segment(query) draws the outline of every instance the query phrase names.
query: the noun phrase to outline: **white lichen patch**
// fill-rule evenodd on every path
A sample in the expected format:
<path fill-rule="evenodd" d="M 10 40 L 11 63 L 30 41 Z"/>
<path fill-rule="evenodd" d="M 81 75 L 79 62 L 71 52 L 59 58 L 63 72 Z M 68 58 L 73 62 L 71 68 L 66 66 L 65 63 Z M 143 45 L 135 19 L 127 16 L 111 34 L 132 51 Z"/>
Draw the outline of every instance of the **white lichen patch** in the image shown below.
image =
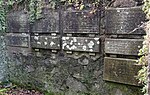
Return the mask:
<path fill-rule="evenodd" d="M 41 42 L 37 42 L 38 45 L 41 45 Z"/>
<path fill-rule="evenodd" d="M 73 50 L 77 48 L 74 44 L 71 48 L 71 50 Z"/>
<path fill-rule="evenodd" d="M 69 40 L 69 37 L 65 37 L 66 40 Z"/>
<path fill-rule="evenodd" d="M 99 40 L 98 42 L 97 40 L 97 44 L 100 44 Z"/>
<path fill-rule="evenodd" d="M 48 40 L 47 36 L 46 38 L 45 36 L 45 40 Z"/>
<path fill-rule="evenodd" d="M 67 44 L 68 43 L 63 43 L 62 47 L 63 46 L 64 48 Z"/>
<path fill-rule="evenodd" d="M 73 42 L 75 41 L 71 40 L 70 45 L 73 45 Z"/>
<path fill-rule="evenodd" d="M 51 40 L 50 46 L 52 46 L 56 44 L 52 41 Z"/>
<path fill-rule="evenodd" d="M 91 40 L 88 44 L 89 49 L 90 48 L 93 48 L 94 44 L 93 40 L 92 42 Z"/>
<path fill-rule="evenodd" d="M 88 48 L 84 45 L 83 48 L 84 51 Z"/>
<path fill-rule="evenodd" d="M 65 47 L 69 49 L 70 48 L 69 45 L 65 45 L 67 46 Z"/>
<path fill-rule="evenodd" d="M 44 45 L 47 45 L 49 43 L 45 42 L 44 41 Z"/>
<path fill-rule="evenodd" d="M 91 52 L 93 52 L 93 49 L 88 50 Z"/>
<path fill-rule="evenodd" d="M 58 37 L 51 37 L 52 39 L 56 39 Z"/>
<path fill-rule="evenodd" d="M 74 42 L 77 42 L 77 40 L 75 36 L 73 39 Z"/>
<path fill-rule="evenodd" d="M 34 36 L 34 40 L 39 40 L 39 36 Z"/>
<path fill-rule="evenodd" d="M 98 41 L 100 39 L 98 38 L 94 38 L 94 40 Z"/>
<path fill-rule="evenodd" d="M 30 36 L 28 34 L 24 33 L 20 34 L 23 36 Z"/>
<path fill-rule="evenodd" d="M 62 37 L 62 40 L 66 40 L 66 38 L 64 37 Z"/>

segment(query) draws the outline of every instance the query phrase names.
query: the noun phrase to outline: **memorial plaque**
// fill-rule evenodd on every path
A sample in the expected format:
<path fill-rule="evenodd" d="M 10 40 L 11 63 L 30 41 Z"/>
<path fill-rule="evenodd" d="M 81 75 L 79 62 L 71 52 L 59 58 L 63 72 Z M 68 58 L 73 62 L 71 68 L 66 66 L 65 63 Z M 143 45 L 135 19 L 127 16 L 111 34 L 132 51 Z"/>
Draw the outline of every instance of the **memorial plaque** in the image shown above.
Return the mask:
<path fill-rule="evenodd" d="M 32 52 L 31 48 L 23 47 L 17 47 L 7 46 L 7 51 L 10 56 L 12 56 L 14 54 L 21 54 L 26 56 L 30 54 L 32 54 Z"/>
<path fill-rule="evenodd" d="M 139 26 L 143 24 L 142 23 L 146 21 L 145 19 L 145 15 L 144 12 L 143 12 L 141 7 L 134 7 L 132 8 L 110 8 L 106 9 L 106 25 L 105 23 L 106 29 L 106 34 L 116 34 L 114 35 L 119 34 L 145 34 L 145 31 Z"/>
<path fill-rule="evenodd" d="M 35 32 L 40 33 L 58 33 L 59 31 L 59 12 L 54 11 L 50 10 L 52 11 L 47 11 L 46 10 L 47 14 L 43 14 L 43 18 L 40 19 L 36 21 L 33 25 L 32 32 L 37 33 Z"/>
<path fill-rule="evenodd" d="M 142 47 L 143 39 L 114 39 L 106 38 L 105 41 L 105 53 L 116 54 L 131 55 L 138 55 L 139 51 Z"/>
<path fill-rule="evenodd" d="M 7 28 L 8 28 L 7 32 L 17 32 L 15 33 L 23 32 L 21 33 L 29 32 L 29 16 L 28 12 L 24 11 L 14 11 L 16 12 L 12 12 L 8 14 L 6 19 L 7 21 Z"/>
<path fill-rule="evenodd" d="M 137 64 L 137 60 L 129 59 L 117 58 L 113 58 L 105 57 L 104 62 L 104 72 L 103 79 L 107 81 L 118 82 L 118 83 L 122 83 L 126 84 L 139 86 L 141 84 L 139 84 L 137 79 L 136 78 L 138 72 L 142 67 L 142 66 Z"/>
<path fill-rule="evenodd" d="M 60 49 L 60 37 L 58 36 L 31 36 L 31 47 L 33 48 L 37 48 L 50 49 Z"/>
<path fill-rule="evenodd" d="M 9 46 L 22 47 L 29 47 L 29 41 L 30 43 L 29 39 L 30 35 L 25 33 L 19 33 L 21 34 L 17 33 L 17 34 L 12 33 L 8 33 L 6 36 L 6 44 Z"/>
<path fill-rule="evenodd" d="M 63 22 L 64 26 L 63 29 L 64 31 L 62 32 L 67 33 L 88 33 L 92 34 L 90 33 L 98 34 L 99 32 L 99 20 L 100 16 L 99 18 L 98 13 L 94 14 L 90 14 L 90 12 L 88 11 L 65 11 L 63 14 L 63 20 L 64 24 Z"/>
<path fill-rule="evenodd" d="M 62 37 L 62 44 L 63 42 L 62 47 L 64 50 L 73 51 L 77 51 L 92 52 L 99 52 L 100 48 L 100 39 L 99 38 L 95 38 L 81 37 Z"/>

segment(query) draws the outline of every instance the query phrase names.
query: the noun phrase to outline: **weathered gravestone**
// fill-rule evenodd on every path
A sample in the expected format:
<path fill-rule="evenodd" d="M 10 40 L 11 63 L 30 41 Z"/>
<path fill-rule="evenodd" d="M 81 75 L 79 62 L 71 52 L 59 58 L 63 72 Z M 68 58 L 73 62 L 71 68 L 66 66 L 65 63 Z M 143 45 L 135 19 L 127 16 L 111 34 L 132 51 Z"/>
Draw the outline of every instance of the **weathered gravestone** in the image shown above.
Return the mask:
<path fill-rule="evenodd" d="M 130 55 L 138 55 L 140 47 L 141 48 L 142 47 L 143 39 L 116 39 L 106 38 L 105 41 L 105 53 L 114 54 Z"/>
<path fill-rule="evenodd" d="M 90 14 L 90 9 L 89 11 L 87 10 L 80 11 L 72 10 L 71 11 L 69 10 L 65 11 L 63 13 L 63 32 L 66 33 L 85 33 L 94 34 L 98 34 L 100 33 L 99 29 L 100 30 L 99 28 L 100 22 L 99 12 L 97 12 L 94 14 Z"/>
<path fill-rule="evenodd" d="M 14 11 L 10 12 L 7 16 L 7 24 L 8 28 L 7 32 L 12 33 L 21 33 L 19 32 L 24 33 L 30 32 L 29 31 L 29 15 L 27 11 L 21 10 L 23 11 Z"/>
<path fill-rule="evenodd" d="M 139 85 L 137 78 L 136 80 L 137 73 L 141 68 L 142 66 L 137 64 L 137 60 L 129 59 L 119 58 L 115 58 L 105 57 L 104 66 L 104 80 L 116 82 L 121 83 L 132 85 L 140 86 L 140 83 Z"/>

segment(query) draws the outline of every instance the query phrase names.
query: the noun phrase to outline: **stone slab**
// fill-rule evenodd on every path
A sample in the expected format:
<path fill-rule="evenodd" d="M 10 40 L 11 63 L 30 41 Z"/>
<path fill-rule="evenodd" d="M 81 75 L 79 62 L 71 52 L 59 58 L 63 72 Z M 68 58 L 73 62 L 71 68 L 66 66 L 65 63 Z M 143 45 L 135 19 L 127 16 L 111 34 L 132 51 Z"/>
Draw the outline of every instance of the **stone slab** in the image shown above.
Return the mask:
<path fill-rule="evenodd" d="M 30 35 L 25 33 L 19 33 L 21 34 L 17 33 L 7 33 L 6 38 L 6 45 L 16 47 L 29 47 L 30 41 Z"/>
<path fill-rule="evenodd" d="M 106 34 L 116 34 L 114 35 L 119 34 L 143 34 L 141 35 L 145 34 L 145 31 L 141 28 L 138 27 L 141 26 L 143 22 L 147 21 L 145 20 L 145 16 L 144 12 L 143 12 L 141 7 L 133 7 L 131 8 L 110 8 L 106 9 L 106 17 L 105 15 L 106 23 L 105 25 L 106 29 Z M 138 18 L 140 19 L 137 19 Z"/>
<path fill-rule="evenodd" d="M 60 49 L 60 36 L 50 36 L 42 35 L 44 36 L 39 35 L 41 36 L 31 36 L 31 47 L 33 48 L 37 48 L 50 49 Z"/>
<path fill-rule="evenodd" d="M 46 12 L 48 13 L 43 13 L 43 18 L 40 19 L 35 22 L 32 27 L 32 32 L 37 33 L 59 33 L 59 12 L 55 11 L 51 11 L 53 10 L 49 11 L 47 10 Z"/>
<path fill-rule="evenodd" d="M 130 55 L 138 55 L 140 47 L 141 49 L 142 47 L 143 39 L 116 39 L 106 38 L 105 41 L 105 53 L 115 54 Z"/>
<path fill-rule="evenodd" d="M 26 56 L 30 54 L 32 54 L 32 52 L 31 48 L 21 47 L 17 47 L 7 46 L 7 51 L 9 56 L 14 56 L 11 54 L 21 54 Z"/>
<path fill-rule="evenodd" d="M 117 82 L 120 83 L 139 86 L 141 85 L 139 84 L 137 79 L 136 78 L 138 71 L 140 70 L 142 66 L 141 65 L 137 65 L 137 60 L 130 59 L 116 58 L 105 57 L 104 62 L 104 72 L 103 79 L 107 81 Z"/>
<path fill-rule="evenodd" d="M 17 33 L 20 32 L 24 33 L 29 32 L 29 22 L 30 24 L 29 20 L 29 16 L 28 12 L 27 12 L 23 10 L 21 11 L 17 11 L 9 13 L 6 18 L 7 22 L 7 28 L 8 26 L 7 32 L 12 32 L 10 33 L 15 32 Z"/>
<path fill-rule="evenodd" d="M 91 33 L 98 34 L 99 34 L 99 17 L 98 13 L 94 14 L 90 14 L 89 11 L 77 11 L 73 10 L 71 11 L 67 11 L 63 12 L 63 26 L 64 24 L 63 32 L 66 33 L 88 33 L 93 34 Z"/>
<path fill-rule="evenodd" d="M 99 52 L 100 50 L 99 51 L 100 47 L 100 39 L 99 38 L 95 38 L 81 37 L 62 37 L 62 44 L 63 42 L 62 47 L 64 50 L 73 51 L 77 51 L 92 52 Z"/>

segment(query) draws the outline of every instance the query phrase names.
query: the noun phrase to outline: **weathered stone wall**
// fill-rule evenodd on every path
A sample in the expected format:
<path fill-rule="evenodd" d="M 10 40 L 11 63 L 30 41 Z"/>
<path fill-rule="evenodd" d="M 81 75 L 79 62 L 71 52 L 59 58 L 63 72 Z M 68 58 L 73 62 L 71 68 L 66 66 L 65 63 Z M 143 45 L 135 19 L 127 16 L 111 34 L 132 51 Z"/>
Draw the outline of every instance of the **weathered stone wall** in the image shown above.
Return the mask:
<path fill-rule="evenodd" d="M 9 70 L 10 80 L 19 84 L 29 87 L 39 89 L 45 91 L 58 93 L 62 93 L 66 95 L 78 95 L 78 93 L 88 95 L 141 95 L 140 91 L 140 87 L 138 87 L 137 82 L 133 83 L 135 79 L 134 75 L 137 72 L 132 72 L 135 70 L 127 71 L 132 74 L 129 74 L 125 72 L 134 66 L 134 61 L 132 60 L 131 64 L 127 64 L 129 60 L 127 60 L 120 65 L 117 61 L 110 61 L 103 57 L 105 56 L 110 57 L 115 56 L 116 59 L 120 57 L 121 58 L 128 55 L 116 55 L 120 52 L 120 54 L 132 54 L 135 56 L 129 56 L 130 59 L 137 58 L 138 45 L 141 45 L 141 35 L 137 34 L 131 35 L 119 35 L 115 33 L 109 34 L 111 32 L 105 31 L 107 35 L 104 35 L 104 33 L 101 16 L 102 15 L 99 11 L 95 14 L 91 15 L 88 14 L 88 10 L 81 11 L 71 10 L 67 10 L 60 12 L 54 11 L 47 9 L 49 10 L 44 10 L 43 16 L 44 18 L 37 21 L 34 24 L 30 25 L 28 12 L 24 11 L 19 11 L 13 12 L 8 14 L 7 20 L 8 25 L 8 29 L 6 37 L 7 39 L 7 47 L 10 60 L 11 58 L 11 63 L 9 66 Z M 127 79 L 117 79 L 116 74 L 121 78 L 123 75 L 123 78 L 127 77 L 130 79 L 134 78 L 129 83 Z M 133 40 L 125 40 L 125 41 L 119 38 L 130 38 L 135 37 Z M 130 50 L 133 43 L 135 46 L 134 52 Z M 114 37 L 118 40 L 109 39 Z M 105 36 L 108 37 L 104 43 Z M 121 33 L 125 34 L 125 31 L 121 31 Z M 110 25 L 121 24 L 116 22 L 117 23 Z M 104 59 L 107 60 L 106 63 L 104 63 Z M 106 45 L 109 47 L 104 47 L 104 44 Z M 139 40 L 134 39 L 136 38 L 140 38 Z M 117 26 L 114 30 L 119 28 Z M 106 82 L 110 80 L 112 82 Z M 111 52 L 108 50 L 112 49 Z M 114 43 L 117 42 L 121 44 Z M 114 75 L 112 77 L 111 73 Z M 104 73 L 104 78 L 102 77 Z M 111 43 L 109 44 L 105 42 Z M 104 54 L 104 50 L 106 51 Z M 113 64 L 115 65 L 108 65 Z"/>
<path fill-rule="evenodd" d="M 5 38 L 5 34 L 4 33 L 0 33 L 0 82 L 5 81 L 9 80 L 8 79 L 8 61 L 7 58 L 8 60 L 7 56 L 6 47 Z"/>

